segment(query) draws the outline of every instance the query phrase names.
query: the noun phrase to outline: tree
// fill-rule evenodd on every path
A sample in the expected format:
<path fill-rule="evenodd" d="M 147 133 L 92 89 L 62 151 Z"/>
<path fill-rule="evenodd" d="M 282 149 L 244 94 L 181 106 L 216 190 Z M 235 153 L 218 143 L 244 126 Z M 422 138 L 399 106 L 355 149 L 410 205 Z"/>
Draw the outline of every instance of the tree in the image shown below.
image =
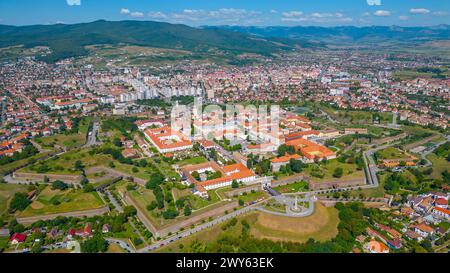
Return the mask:
<path fill-rule="evenodd" d="M 175 203 L 175 204 L 177 208 L 181 208 L 184 207 L 185 203 L 185 202 L 184 198 L 179 198 Z"/>
<path fill-rule="evenodd" d="M 122 140 L 121 142 L 120 138 L 116 137 L 115 139 L 114 137 L 113 144 L 118 147 L 122 147 Z"/>
<path fill-rule="evenodd" d="M 19 193 L 15 193 L 15 194 L 13 198 L 10 203 L 10 208 L 8 209 L 12 212 L 16 211 L 17 210 L 21 211 L 25 209 L 31 202 L 25 193 Z"/>
<path fill-rule="evenodd" d="M 339 167 L 337 168 L 336 168 L 333 174 L 333 177 L 337 178 L 341 178 L 343 174 L 343 168 Z"/>
<path fill-rule="evenodd" d="M 108 248 L 108 242 L 100 235 L 96 234 L 90 239 L 88 239 L 81 243 L 81 251 L 84 253 L 95 253 L 106 252 Z"/>
<path fill-rule="evenodd" d="M 147 207 L 148 212 L 149 211 L 153 211 L 158 205 L 158 204 L 157 202 L 153 200 Z"/>
<path fill-rule="evenodd" d="M 52 190 L 56 190 L 58 189 L 62 191 L 66 190 L 68 187 L 69 186 L 65 183 L 59 180 L 57 180 L 52 183 Z"/>
<path fill-rule="evenodd" d="M 131 206 L 127 206 L 123 208 L 123 213 L 124 213 L 126 217 L 135 216 L 137 213 L 137 211 L 135 207 Z"/>
<path fill-rule="evenodd" d="M 85 193 L 93 192 L 95 190 L 93 185 L 91 184 L 85 184 L 83 188 Z"/>
<path fill-rule="evenodd" d="M 232 186 L 231 184 L 232 188 L 238 188 L 239 186 L 238 182 L 235 180 L 233 180 L 232 182 Z"/>
<path fill-rule="evenodd" d="M 184 215 L 187 216 L 191 215 L 192 211 L 190 207 L 191 206 L 186 205 L 184 208 Z"/>
<path fill-rule="evenodd" d="M 243 206 L 244 204 L 244 200 L 240 199 L 239 198 L 238 202 L 240 206 Z"/>
<path fill-rule="evenodd" d="M 82 161 L 78 160 L 75 162 L 75 169 L 79 171 L 82 171 L 84 169 L 84 165 L 83 165 Z"/>
<path fill-rule="evenodd" d="M 166 219 L 172 219 L 176 218 L 179 214 L 178 211 L 177 211 L 173 209 L 170 208 L 168 209 L 167 210 L 163 212 L 163 218 Z"/>
<path fill-rule="evenodd" d="M 291 159 L 290 162 L 290 169 L 293 171 L 297 173 L 300 173 L 302 171 L 303 167 L 303 163 L 299 160 Z"/>
<path fill-rule="evenodd" d="M 139 162 L 139 166 L 144 168 L 145 167 L 149 164 L 148 163 L 145 159 L 141 159 Z"/>
<path fill-rule="evenodd" d="M 196 171 L 195 171 L 190 174 L 198 181 L 200 181 L 201 177 L 200 179 L 200 174 Z"/>

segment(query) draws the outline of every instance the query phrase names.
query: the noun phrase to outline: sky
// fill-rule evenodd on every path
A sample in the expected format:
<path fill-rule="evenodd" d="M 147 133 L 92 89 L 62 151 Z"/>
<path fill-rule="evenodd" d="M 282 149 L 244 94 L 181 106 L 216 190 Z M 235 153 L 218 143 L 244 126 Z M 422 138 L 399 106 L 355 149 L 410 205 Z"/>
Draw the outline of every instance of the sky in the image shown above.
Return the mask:
<path fill-rule="evenodd" d="M 101 19 L 114 21 L 127 20 L 136 20 L 159 21 L 184 24 L 192 26 L 213 25 L 274 26 L 293 26 L 297 25 L 308 26 L 337 26 L 348 25 L 359 26 L 382 25 L 415 26 L 426 26 L 444 24 L 450 24 L 450 0 L 0 0 L 0 24 L 9 25 L 53 24 L 60 23 L 68 24 L 94 21 Z"/>

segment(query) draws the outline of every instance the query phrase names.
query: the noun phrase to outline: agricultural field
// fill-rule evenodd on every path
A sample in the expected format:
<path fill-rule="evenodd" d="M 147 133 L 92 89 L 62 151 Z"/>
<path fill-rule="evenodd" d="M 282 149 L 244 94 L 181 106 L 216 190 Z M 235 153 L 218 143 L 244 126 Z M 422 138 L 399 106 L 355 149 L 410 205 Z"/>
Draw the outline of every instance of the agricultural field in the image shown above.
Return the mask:
<path fill-rule="evenodd" d="M 0 215 L 4 213 L 7 210 L 9 202 L 14 195 L 15 193 L 20 192 L 26 193 L 28 192 L 27 188 L 29 187 L 25 185 L 12 184 L 8 184 L 0 183 Z"/>
<path fill-rule="evenodd" d="M 92 192 L 86 193 L 80 189 L 68 189 L 64 191 L 58 190 L 52 190 L 50 186 L 48 186 L 41 191 L 37 197 L 24 211 L 20 213 L 19 217 L 27 217 L 43 215 L 76 211 L 80 211 L 100 208 L 105 205 L 97 192 Z"/>

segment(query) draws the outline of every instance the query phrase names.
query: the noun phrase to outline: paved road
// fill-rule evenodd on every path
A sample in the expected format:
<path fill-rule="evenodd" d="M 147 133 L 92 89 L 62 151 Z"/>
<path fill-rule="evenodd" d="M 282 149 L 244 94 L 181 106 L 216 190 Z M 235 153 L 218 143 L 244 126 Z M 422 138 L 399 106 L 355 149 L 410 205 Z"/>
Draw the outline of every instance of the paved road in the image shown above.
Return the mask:
<path fill-rule="evenodd" d="M 136 252 L 129 244 L 122 240 L 113 238 L 106 238 L 104 239 L 110 243 L 114 243 L 117 244 L 125 250 L 126 252 L 131 253 L 136 253 Z"/>
<path fill-rule="evenodd" d="M 110 192 L 111 191 L 106 190 L 105 192 L 108 197 L 113 205 L 114 205 L 115 209 L 120 213 L 124 213 L 122 212 L 124 211 L 121 205 L 120 204 Z"/>
<path fill-rule="evenodd" d="M 449 141 L 450 141 L 450 135 L 445 136 L 445 138 L 447 139 L 434 145 L 424 150 L 421 154 L 421 158 L 425 160 L 427 163 L 422 167 L 428 167 L 432 166 L 432 162 L 426 157 L 430 154 L 436 149 L 440 146 L 444 144 Z"/>
<path fill-rule="evenodd" d="M 124 211 L 122 206 L 119 201 L 116 200 L 114 196 L 110 193 L 111 192 L 107 190 L 105 191 L 109 198 L 111 202 L 115 207 L 116 210 L 120 213 L 121 213 Z M 138 235 L 142 241 L 143 242 L 144 242 L 147 247 L 148 245 L 147 241 L 141 233 L 136 227 L 134 223 L 131 221 L 129 221 L 130 224 L 134 231 L 134 233 L 138 234 Z"/>
<path fill-rule="evenodd" d="M 90 147 L 99 144 L 97 141 L 97 137 L 98 131 L 100 127 L 100 125 L 99 121 L 95 120 L 93 124 L 92 129 L 88 134 L 87 139 L 85 146 L 86 147 Z"/>

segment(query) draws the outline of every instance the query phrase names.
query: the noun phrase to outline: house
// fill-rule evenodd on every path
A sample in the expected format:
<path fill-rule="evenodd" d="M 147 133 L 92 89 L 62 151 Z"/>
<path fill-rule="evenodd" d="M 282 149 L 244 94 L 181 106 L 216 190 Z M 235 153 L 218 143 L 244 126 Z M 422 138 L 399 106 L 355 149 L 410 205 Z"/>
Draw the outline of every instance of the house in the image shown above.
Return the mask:
<path fill-rule="evenodd" d="M 15 233 L 10 239 L 11 244 L 16 245 L 25 241 L 27 237 L 27 235 L 22 233 Z"/>
<path fill-rule="evenodd" d="M 159 153 L 175 152 L 190 149 L 193 147 L 192 142 L 184 135 L 178 131 L 174 130 L 167 126 L 166 127 L 145 130 L 144 134 L 147 139 L 156 147 Z"/>
<path fill-rule="evenodd" d="M 239 183 L 249 184 L 257 178 L 253 171 L 249 169 L 243 164 L 239 163 L 228 165 L 222 167 L 213 161 L 209 162 L 186 166 L 181 169 L 182 175 L 187 179 L 187 183 L 196 185 L 194 193 L 207 198 L 207 191 L 210 190 L 232 185 L 233 180 Z M 213 178 L 208 179 L 208 175 L 213 173 L 218 174 Z M 196 178 L 194 177 L 194 173 L 199 176 Z"/>
<path fill-rule="evenodd" d="M 450 211 L 449 209 L 445 209 L 440 207 L 434 207 L 432 211 L 432 214 L 438 217 L 440 217 L 448 220 L 449 218 L 450 220 Z"/>
<path fill-rule="evenodd" d="M 405 237 L 406 237 L 412 240 L 418 240 L 416 241 L 421 242 L 424 238 L 423 236 L 417 233 L 412 230 L 408 230 L 404 233 Z"/>
<path fill-rule="evenodd" d="M 291 154 L 293 155 L 287 154 L 284 156 L 279 157 L 271 159 L 271 165 L 272 171 L 276 172 L 279 171 L 281 167 L 289 164 L 291 159 L 298 160 L 300 160 L 301 156 L 297 154 Z"/>
<path fill-rule="evenodd" d="M 389 249 L 384 243 L 373 240 L 372 240 L 367 244 L 366 249 L 371 253 L 389 253 Z"/>
<path fill-rule="evenodd" d="M 126 158 L 134 158 L 138 157 L 138 154 L 136 150 L 135 149 L 131 149 L 127 148 L 122 151 L 122 155 Z"/>
<path fill-rule="evenodd" d="M 433 235 L 434 231 L 435 230 L 431 227 L 423 223 L 419 224 L 414 227 L 414 231 L 424 237 L 429 237 L 427 236 Z"/>
<path fill-rule="evenodd" d="M 435 206 L 443 209 L 447 209 L 448 207 L 448 200 L 447 200 L 443 198 L 437 198 L 436 200 L 435 198 L 434 204 Z"/>
<path fill-rule="evenodd" d="M 412 208 L 408 207 L 404 206 L 406 207 L 402 207 L 400 211 L 401 211 L 401 214 L 410 218 L 414 215 L 414 210 Z"/>
<path fill-rule="evenodd" d="M 9 237 L 10 233 L 9 229 L 5 227 L 1 227 L 0 230 L 0 237 Z"/>
<path fill-rule="evenodd" d="M 300 152 L 303 156 L 302 160 L 306 163 L 312 163 L 316 161 L 328 160 L 336 158 L 336 154 L 332 151 L 326 147 L 302 138 L 289 141 L 285 143 L 287 146 L 294 146 L 296 150 Z"/>
<path fill-rule="evenodd" d="M 214 142 L 208 140 L 202 139 L 204 140 L 199 140 L 198 142 L 201 148 L 205 151 L 210 150 L 216 147 Z"/>
<path fill-rule="evenodd" d="M 102 233 L 109 233 L 110 231 L 110 226 L 108 224 L 104 224 L 102 227 Z"/>

